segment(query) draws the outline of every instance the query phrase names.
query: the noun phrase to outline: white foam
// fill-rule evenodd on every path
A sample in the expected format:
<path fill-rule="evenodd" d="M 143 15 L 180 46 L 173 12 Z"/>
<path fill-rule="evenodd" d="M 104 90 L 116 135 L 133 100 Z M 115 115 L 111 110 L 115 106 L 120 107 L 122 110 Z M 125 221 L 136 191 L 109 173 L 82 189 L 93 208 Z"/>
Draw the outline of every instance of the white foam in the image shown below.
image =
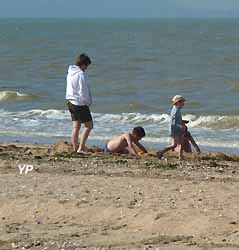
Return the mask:
<path fill-rule="evenodd" d="M 9 91 L 0 91 L 0 101 L 22 100 L 37 97 L 31 94 L 21 93 L 17 91 L 11 91 L 7 90 Z"/>
<path fill-rule="evenodd" d="M 26 111 L 12 112 L 0 110 L 0 117 L 1 121 L 0 126 L 0 132 L 1 134 L 17 136 L 34 136 L 50 138 L 53 137 L 70 137 L 72 125 L 69 112 L 65 110 L 59 110 L 53 109 L 45 110 L 35 109 Z M 167 145 L 169 143 L 168 128 L 168 123 L 170 118 L 168 114 L 147 114 L 133 113 L 111 114 L 93 113 L 94 127 L 90 137 L 91 139 L 99 141 L 106 141 L 116 135 L 124 132 L 131 131 L 134 126 L 143 126 L 146 131 L 146 137 L 142 140 L 148 144 L 156 145 L 159 144 Z M 189 127 L 191 132 L 199 144 L 203 146 L 214 147 L 235 147 L 239 148 L 239 134 L 235 131 L 239 130 L 239 117 L 235 116 L 198 116 L 187 114 L 184 119 L 190 120 Z"/>
<path fill-rule="evenodd" d="M 167 114 L 151 114 L 131 113 L 111 114 L 93 113 L 94 121 L 107 123 L 106 122 L 126 124 L 128 123 L 137 124 L 144 124 L 148 125 L 152 124 L 163 125 L 167 125 L 171 117 Z M 187 125 L 192 128 L 208 128 L 227 129 L 234 128 L 239 129 L 239 116 L 221 116 L 217 115 L 209 116 L 198 116 L 187 114 L 182 118 L 190 121 L 191 122 Z M 22 118 L 27 119 L 32 118 L 42 120 L 40 119 L 59 120 L 69 119 L 69 112 L 65 110 L 60 110 L 50 109 L 46 110 L 35 109 L 27 111 L 11 112 L 0 110 L 0 118 L 16 118 L 20 119 Z"/>
<path fill-rule="evenodd" d="M 239 127 L 239 116 L 234 116 L 236 115 L 230 116 L 222 116 L 216 115 L 214 116 L 200 116 L 196 118 L 198 119 L 193 120 L 191 124 L 189 125 L 192 127 L 202 127 L 218 129 L 238 129 Z"/>

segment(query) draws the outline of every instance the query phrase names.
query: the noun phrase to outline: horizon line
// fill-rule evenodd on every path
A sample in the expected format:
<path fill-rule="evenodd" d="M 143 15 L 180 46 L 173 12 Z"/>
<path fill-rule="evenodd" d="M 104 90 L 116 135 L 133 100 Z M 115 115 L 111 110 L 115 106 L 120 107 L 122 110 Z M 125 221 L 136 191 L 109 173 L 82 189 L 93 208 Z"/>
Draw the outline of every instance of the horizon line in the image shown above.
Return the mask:
<path fill-rule="evenodd" d="M 156 17 L 99 17 L 79 17 L 75 16 L 71 17 L 61 16 L 0 16 L 0 19 L 11 19 L 9 18 L 18 19 L 45 19 L 43 18 L 50 19 L 239 19 L 239 16 L 185 16 L 187 17 L 179 16 L 174 16 Z"/>

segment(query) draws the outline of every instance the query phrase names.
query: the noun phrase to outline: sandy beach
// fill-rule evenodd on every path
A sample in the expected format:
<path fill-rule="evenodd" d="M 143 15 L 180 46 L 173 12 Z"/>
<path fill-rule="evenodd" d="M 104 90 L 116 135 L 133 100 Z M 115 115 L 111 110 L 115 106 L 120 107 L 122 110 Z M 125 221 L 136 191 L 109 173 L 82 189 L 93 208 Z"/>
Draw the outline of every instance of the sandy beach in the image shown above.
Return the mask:
<path fill-rule="evenodd" d="M 113 155 L 103 155 L 100 149 L 92 148 L 92 155 L 85 157 L 70 154 L 71 146 L 63 142 L 59 142 L 55 145 L 0 145 L 0 162 L 0 195 L 1 199 L 0 212 L 0 249 L 64 249 L 68 250 L 81 249 L 152 249 L 175 250 L 229 250 L 239 249 L 239 221 L 238 217 L 239 197 L 238 191 L 239 183 L 238 156 L 228 155 L 221 153 L 206 153 L 199 155 L 186 155 L 186 160 L 179 163 L 174 155 L 168 155 L 162 160 L 157 159 L 152 151 L 150 155 L 135 159 Z M 20 175 L 19 165 L 22 170 Z"/>

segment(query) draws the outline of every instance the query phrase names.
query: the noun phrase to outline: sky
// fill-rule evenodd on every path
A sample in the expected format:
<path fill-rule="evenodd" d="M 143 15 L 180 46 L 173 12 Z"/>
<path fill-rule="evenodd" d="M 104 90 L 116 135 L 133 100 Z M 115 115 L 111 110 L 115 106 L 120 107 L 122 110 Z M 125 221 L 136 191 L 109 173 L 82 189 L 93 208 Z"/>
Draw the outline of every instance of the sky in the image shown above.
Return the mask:
<path fill-rule="evenodd" d="M 64 17 L 68 18 L 75 17 L 94 17 L 127 18 L 137 18 L 141 17 L 143 18 L 166 17 L 239 17 L 239 0 L 0 0 L 0 17 Z"/>

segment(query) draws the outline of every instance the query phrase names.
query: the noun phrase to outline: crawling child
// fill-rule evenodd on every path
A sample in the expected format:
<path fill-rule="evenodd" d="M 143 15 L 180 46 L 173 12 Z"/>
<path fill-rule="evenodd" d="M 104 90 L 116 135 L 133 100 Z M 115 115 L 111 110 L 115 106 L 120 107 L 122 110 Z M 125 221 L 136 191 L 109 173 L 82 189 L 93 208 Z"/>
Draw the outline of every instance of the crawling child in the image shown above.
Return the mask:
<path fill-rule="evenodd" d="M 104 148 L 104 152 L 107 153 L 129 154 L 133 156 L 138 156 L 137 151 L 135 147 L 135 145 L 139 148 L 141 152 L 146 153 L 147 153 L 147 151 L 142 144 L 138 143 L 144 136 L 145 138 L 145 132 L 143 128 L 141 127 L 135 127 L 132 131 L 131 133 L 125 133 L 114 138 L 107 142 Z"/>

